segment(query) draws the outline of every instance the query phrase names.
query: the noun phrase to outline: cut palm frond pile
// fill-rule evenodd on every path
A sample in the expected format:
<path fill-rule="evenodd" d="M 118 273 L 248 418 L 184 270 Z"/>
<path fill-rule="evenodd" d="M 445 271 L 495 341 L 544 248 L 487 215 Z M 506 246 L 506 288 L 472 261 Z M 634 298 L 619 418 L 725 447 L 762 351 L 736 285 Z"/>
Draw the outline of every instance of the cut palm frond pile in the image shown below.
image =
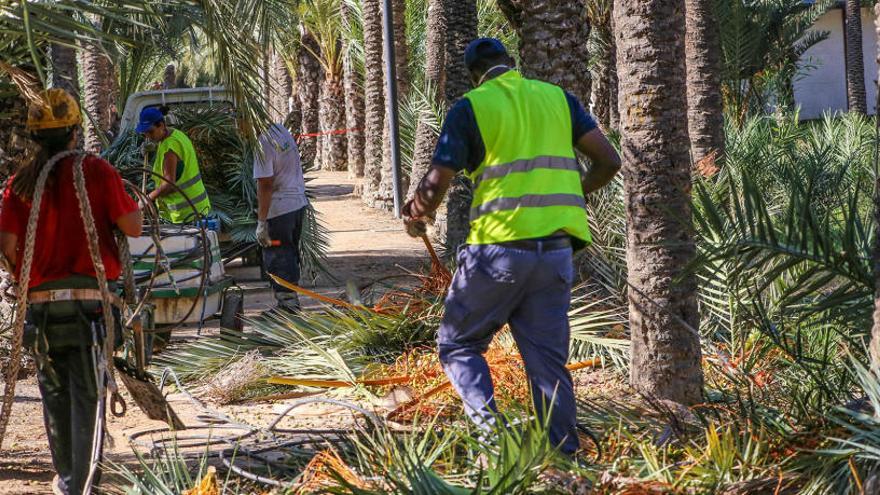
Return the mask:
<path fill-rule="evenodd" d="M 315 455 L 303 471 L 299 482 L 296 488 L 296 493 L 304 495 L 319 493 L 326 493 L 328 488 L 339 485 L 340 478 L 348 485 L 362 489 L 368 488 L 369 484 L 362 479 L 358 475 L 339 455 L 336 450 L 331 448 L 322 451 Z"/>

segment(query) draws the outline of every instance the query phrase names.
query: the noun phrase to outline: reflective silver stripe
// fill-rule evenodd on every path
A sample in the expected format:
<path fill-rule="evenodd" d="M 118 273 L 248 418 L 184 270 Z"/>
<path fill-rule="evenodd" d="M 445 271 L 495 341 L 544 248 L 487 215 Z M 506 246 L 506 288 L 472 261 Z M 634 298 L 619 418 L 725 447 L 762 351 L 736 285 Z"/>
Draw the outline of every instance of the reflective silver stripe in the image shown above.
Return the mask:
<path fill-rule="evenodd" d="M 556 194 L 538 195 L 526 195 L 519 197 L 503 197 L 488 201 L 478 206 L 471 208 L 470 213 L 470 220 L 473 221 L 482 216 L 491 213 L 500 211 L 511 210 L 521 207 L 571 206 L 585 208 L 585 200 L 582 195 L 561 193 Z"/>
<path fill-rule="evenodd" d="M 190 204 L 185 200 L 178 203 L 166 205 L 166 209 L 174 211 L 190 208 Z M 190 200 L 194 205 L 198 206 L 199 203 L 207 198 L 207 191 L 203 191 L 201 194 Z"/>
<path fill-rule="evenodd" d="M 552 156 L 540 156 L 530 159 L 523 159 L 500 165 L 485 167 L 481 173 L 477 178 L 477 183 L 487 180 L 501 178 L 513 173 L 527 172 L 537 169 L 581 171 L 580 166 L 576 159 L 572 158 Z"/>
<path fill-rule="evenodd" d="M 202 180 L 200 173 L 197 174 L 197 175 L 183 183 L 177 185 L 181 190 L 185 190 L 190 187 L 196 184 Z"/>

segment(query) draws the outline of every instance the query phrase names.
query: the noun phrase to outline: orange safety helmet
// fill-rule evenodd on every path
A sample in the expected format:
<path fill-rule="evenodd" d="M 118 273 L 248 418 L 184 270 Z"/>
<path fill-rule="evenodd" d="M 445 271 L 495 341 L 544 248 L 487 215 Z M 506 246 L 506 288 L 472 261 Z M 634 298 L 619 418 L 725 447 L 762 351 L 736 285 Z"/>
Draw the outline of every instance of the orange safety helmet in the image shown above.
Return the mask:
<path fill-rule="evenodd" d="M 44 92 L 39 99 L 29 105 L 26 127 L 28 131 L 36 131 L 69 127 L 81 124 L 82 118 L 79 105 L 75 98 L 62 88 L 53 88 Z"/>

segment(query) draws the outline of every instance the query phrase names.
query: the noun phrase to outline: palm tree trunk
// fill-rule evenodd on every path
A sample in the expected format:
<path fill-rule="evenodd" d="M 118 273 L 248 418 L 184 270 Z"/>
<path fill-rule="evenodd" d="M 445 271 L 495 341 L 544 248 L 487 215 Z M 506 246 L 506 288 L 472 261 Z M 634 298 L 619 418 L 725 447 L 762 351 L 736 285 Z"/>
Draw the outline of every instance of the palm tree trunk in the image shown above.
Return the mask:
<path fill-rule="evenodd" d="M 591 79 L 589 69 L 589 54 L 585 44 L 590 34 L 590 27 L 583 1 L 561 0 L 498 0 L 498 5 L 520 37 L 519 47 L 523 76 L 539 79 L 559 85 L 573 94 L 585 105 L 589 104 L 591 93 Z"/>
<path fill-rule="evenodd" d="M 346 54 L 343 63 L 344 78 L 346 126 L 348 130 L 347 137 L 347 149 L 349 178 L 359 178 L 364 176 L 365 118 L 365 106 L 363 92 L 363 75 L 356 68 L 351 54 Z"/>
<path fill-rule="evenodd" d="M 381 181 L 385 119 L 384 75 L 383 64 L 383 36 L 381 6 L 381 0 L 364 0 L 363 6 L 365 68 L 365 135 L 364 176 L 362 196 L 367 205 L 372 206 Z"/>
<path fill-rule="evenodd" d="M 320 131 L 319 104 L 322 70 L 320 63 L 315 56 L 320 50 L 319 46 L 312 34 L 303 28 L 301 39 L 301 44 L 298 54 L 297 79 L 298 91 L 302 116 L 302 134 L 316 134 Z M 305 136 L 300 139 L 300 152 L 303 163 L 311 163 L 319 166 L 318 145 L 319 141 L 316 137 Z"/>
<path fill-rule="evenodd" d="M 273 50 L 269 70 L 271 88 L 270 97 L 270 114 L 275 122 L 283 123 L 288 116 L 291 110 L 292 80 L 287 64 L 283 57 L 277 50 Z"/>
<path fill-rule="evenodd" d="M 861 0 L 846 0 L 845 7 L 846 69 L 847 94 L 849 110 L 856 113 L 867 114 L 867 102 L 865 82 L 861 18 Z"/>
<path fill-rule="evenodd" d="M 347 169 L 347 158 L 346 154 L 347 140 L 346 135 L 333 132 L 344 128 L 346 124 L 345 101 L 345 93 L 343 81 L 335 78 L 325 77 L 321 90 L 320 113 L 321 140 L 322 150 L 321 156 L 322 160 L 321 166 L 322 170 L 341 171 Z"/>
<path fill-rule="evenodd" d="M 410 79 L 408 71 L 409 48 L 406 37 L 406 0 L 392 0 L 393 15 L 394 47 L 398 103 L 405 100 L 410 92 Z M 374 206 L 389 210 L 393 207 L 393 195 L 394 187 L 391 154 L 391 140 L 390 119 L 386 118 L 385 122 L 383 143 L 383 156 L 381 178 L 374 202 Z M 386 91 L 385 96 L 386 100 L 390 97 Z M 398 187 L 405 187 L 401 183 Z M 404 178 L 400 177 L 402 183 Z"/>
<path fill-rule="evenodd" d="M 78 99 L 80 94 L 78 70 L 76 51 L 73 47 L 57 44 L 52 44 L 49 49 L 49 53 L 51 72 L 51 79 L 52 87 L 57 88 L 62 88 Z"/>
<path fill-rule="evenodd" d="M 446 25 L 447 21 L 444 10 L 446 0 L 430 0 L 428 4 L 428 24 L 427 29 L 425 78 L 436 104 L 445 104 L 445 86 L 446 36 Z M 407 194 L 408 199 L 413 197 L 421 179 L 426 173 L 430 165 L 437 139 L 437 133 L 426 123 L 425 119 L 420 118 L 416 129 L 415 148 L 411 178 Z"/>
<path fill-rule="evenodd" d="M 471 87 L 470 77 L 463 61 L 464 50 L 468 43 L 477 37 L 477 5 L 475 0 L 447 0 L 445 14 L 447 20 L 446 47 L 446 71 L 445 90 L 447 102 L 453 102 L 463 96 Z M 469 215 L 472 199 L 472 183 L 462 174 L 457 174 L 453 180 L 447 195 L 445 218 L 438 214 L 438 220 L 445 235 L 444 247 L 448 257 L 454 255 L 460 245 L 465 243 L 470 228 Z"/>
<path fill-rule="evenodd" d="M 84 108 L 88 115 L 85 121 L 85 150 L 93 152 L 100 152 L 103 146 L 102 136 L 109 141 L 117 118 L 115 106 L 116 95 L 118 91 L 115 69 L 109 57 L 98 43 L 85 43 L 80 53 L 80 60 L 83 76 L 83 96 Z"/>
<path fill-rule="evenodd" d="M 627 226 L 627 252 L 631 338 L 631 384 L 639 392 L 650 397 L 689 405 L 701 401 L 703 384 L 699 337 L 693 331 L 699 324 L 694 276 L 679 278 L 695 254 L 690 202 L 691 170 L 688 149 L 685 55 L 685 20 L 684 3 L 676 0 L 616 0 L 615 7 L 621 99 L 621 130 Z"/>
<path fill-rule="evenodd" d="M 691 159 L 696 165 L 706 159 L 712 160 L 724 154 L 724 125 L 721 91 L 720 33 L 717 19 L 714 11 L 714 0 L 686 0 L 686 41 L 685 48 L 687 75 L 688 127 L 691 146 Z"/>
<path fill-rule="evenodd" d="M 595 0 L 587 3 L 587 12 L 591 28 L 589 47 L 590 52 L 594 54 L 594 63 L 592 67 L 592 94 L 593 114 L 602 128 L 607 130 L 611 128 L 612 83 L 615 71 L 614 60 L 612 51 L 614 44 L 611 24 L 612 0 Z"/>
<path fill-rule="evenodd" d="M 612 1 L 610 20 L 611 41 L 610 44 L 610 65 L 611 69 L 610 90 L 610 94 L 609 125 L 610 129 L 619 129 L 620 120 L 619 105 L 619 84 L 617 68 L 617 54 L 616 31 L 616 24 L 615 22 L 613 0 Z"/>
<path fill-rule="evenodd" d="M 873 324 L 869 349 L 871 361 L 871 366 L 875 373 L 880 374 L 880 235 L 875 234 L 875 240 L 873 256 L 874 278 L 875 287 L 874 302 Z M 874 205 L 875 227 L 880 225 L 880 175 L 875 180 L 875 192 Z M 875 34 L 880 38 L 880 2 L 875 7 Z M 880 48 L 878 48 L 877 57 L 878 64 L 880 64 Z M 875 125 L 880 125 L 880 119 L 879 117 Z"/>

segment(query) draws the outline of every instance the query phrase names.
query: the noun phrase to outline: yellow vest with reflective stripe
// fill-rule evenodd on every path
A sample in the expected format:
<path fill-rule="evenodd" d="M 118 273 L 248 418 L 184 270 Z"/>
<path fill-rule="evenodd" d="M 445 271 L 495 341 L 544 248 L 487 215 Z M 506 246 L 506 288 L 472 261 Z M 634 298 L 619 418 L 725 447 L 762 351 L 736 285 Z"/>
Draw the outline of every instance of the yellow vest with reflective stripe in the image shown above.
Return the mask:
<path fill-rule="evenodd" d="M 195 150 L 187 135 L 174 128 L 166 139 L 160 141 L 156 154 L 153 171 L 160 176 L 164 176 L 163 169 L 164 157 L 166 153 L 170 151 L 175 153 L 183 165 L 183 170 L 176 182 L 178 186 L 201 214 L 205 215 L 210 212 L 211 206 L 206 189 L 202 181 Z M 173 223 L 183 223 L 194 220 L 195 215 L 190 204 L 183 195 L 176 190 L 170 194 L 157 198 L 157 205 L 161 217 Z M 154 181 L 158 187 L 163 181 L 154 175 Z"/>
<path fill-rule="evenodd" d="M 557 86 L 523 78 L 517 71 L 508 71 L 464 95 L 471 103 L 486 151 L 484 160 L 470 176 L 476 186 L 470 216 L 469 244 L 488 244 L 545 237 L 561 230 L 587 244 L 591 242 L 581 183 L 581 168 L 577 161 L 572 144 L 572 125 L 569 106 L 563 90 Z"/>

